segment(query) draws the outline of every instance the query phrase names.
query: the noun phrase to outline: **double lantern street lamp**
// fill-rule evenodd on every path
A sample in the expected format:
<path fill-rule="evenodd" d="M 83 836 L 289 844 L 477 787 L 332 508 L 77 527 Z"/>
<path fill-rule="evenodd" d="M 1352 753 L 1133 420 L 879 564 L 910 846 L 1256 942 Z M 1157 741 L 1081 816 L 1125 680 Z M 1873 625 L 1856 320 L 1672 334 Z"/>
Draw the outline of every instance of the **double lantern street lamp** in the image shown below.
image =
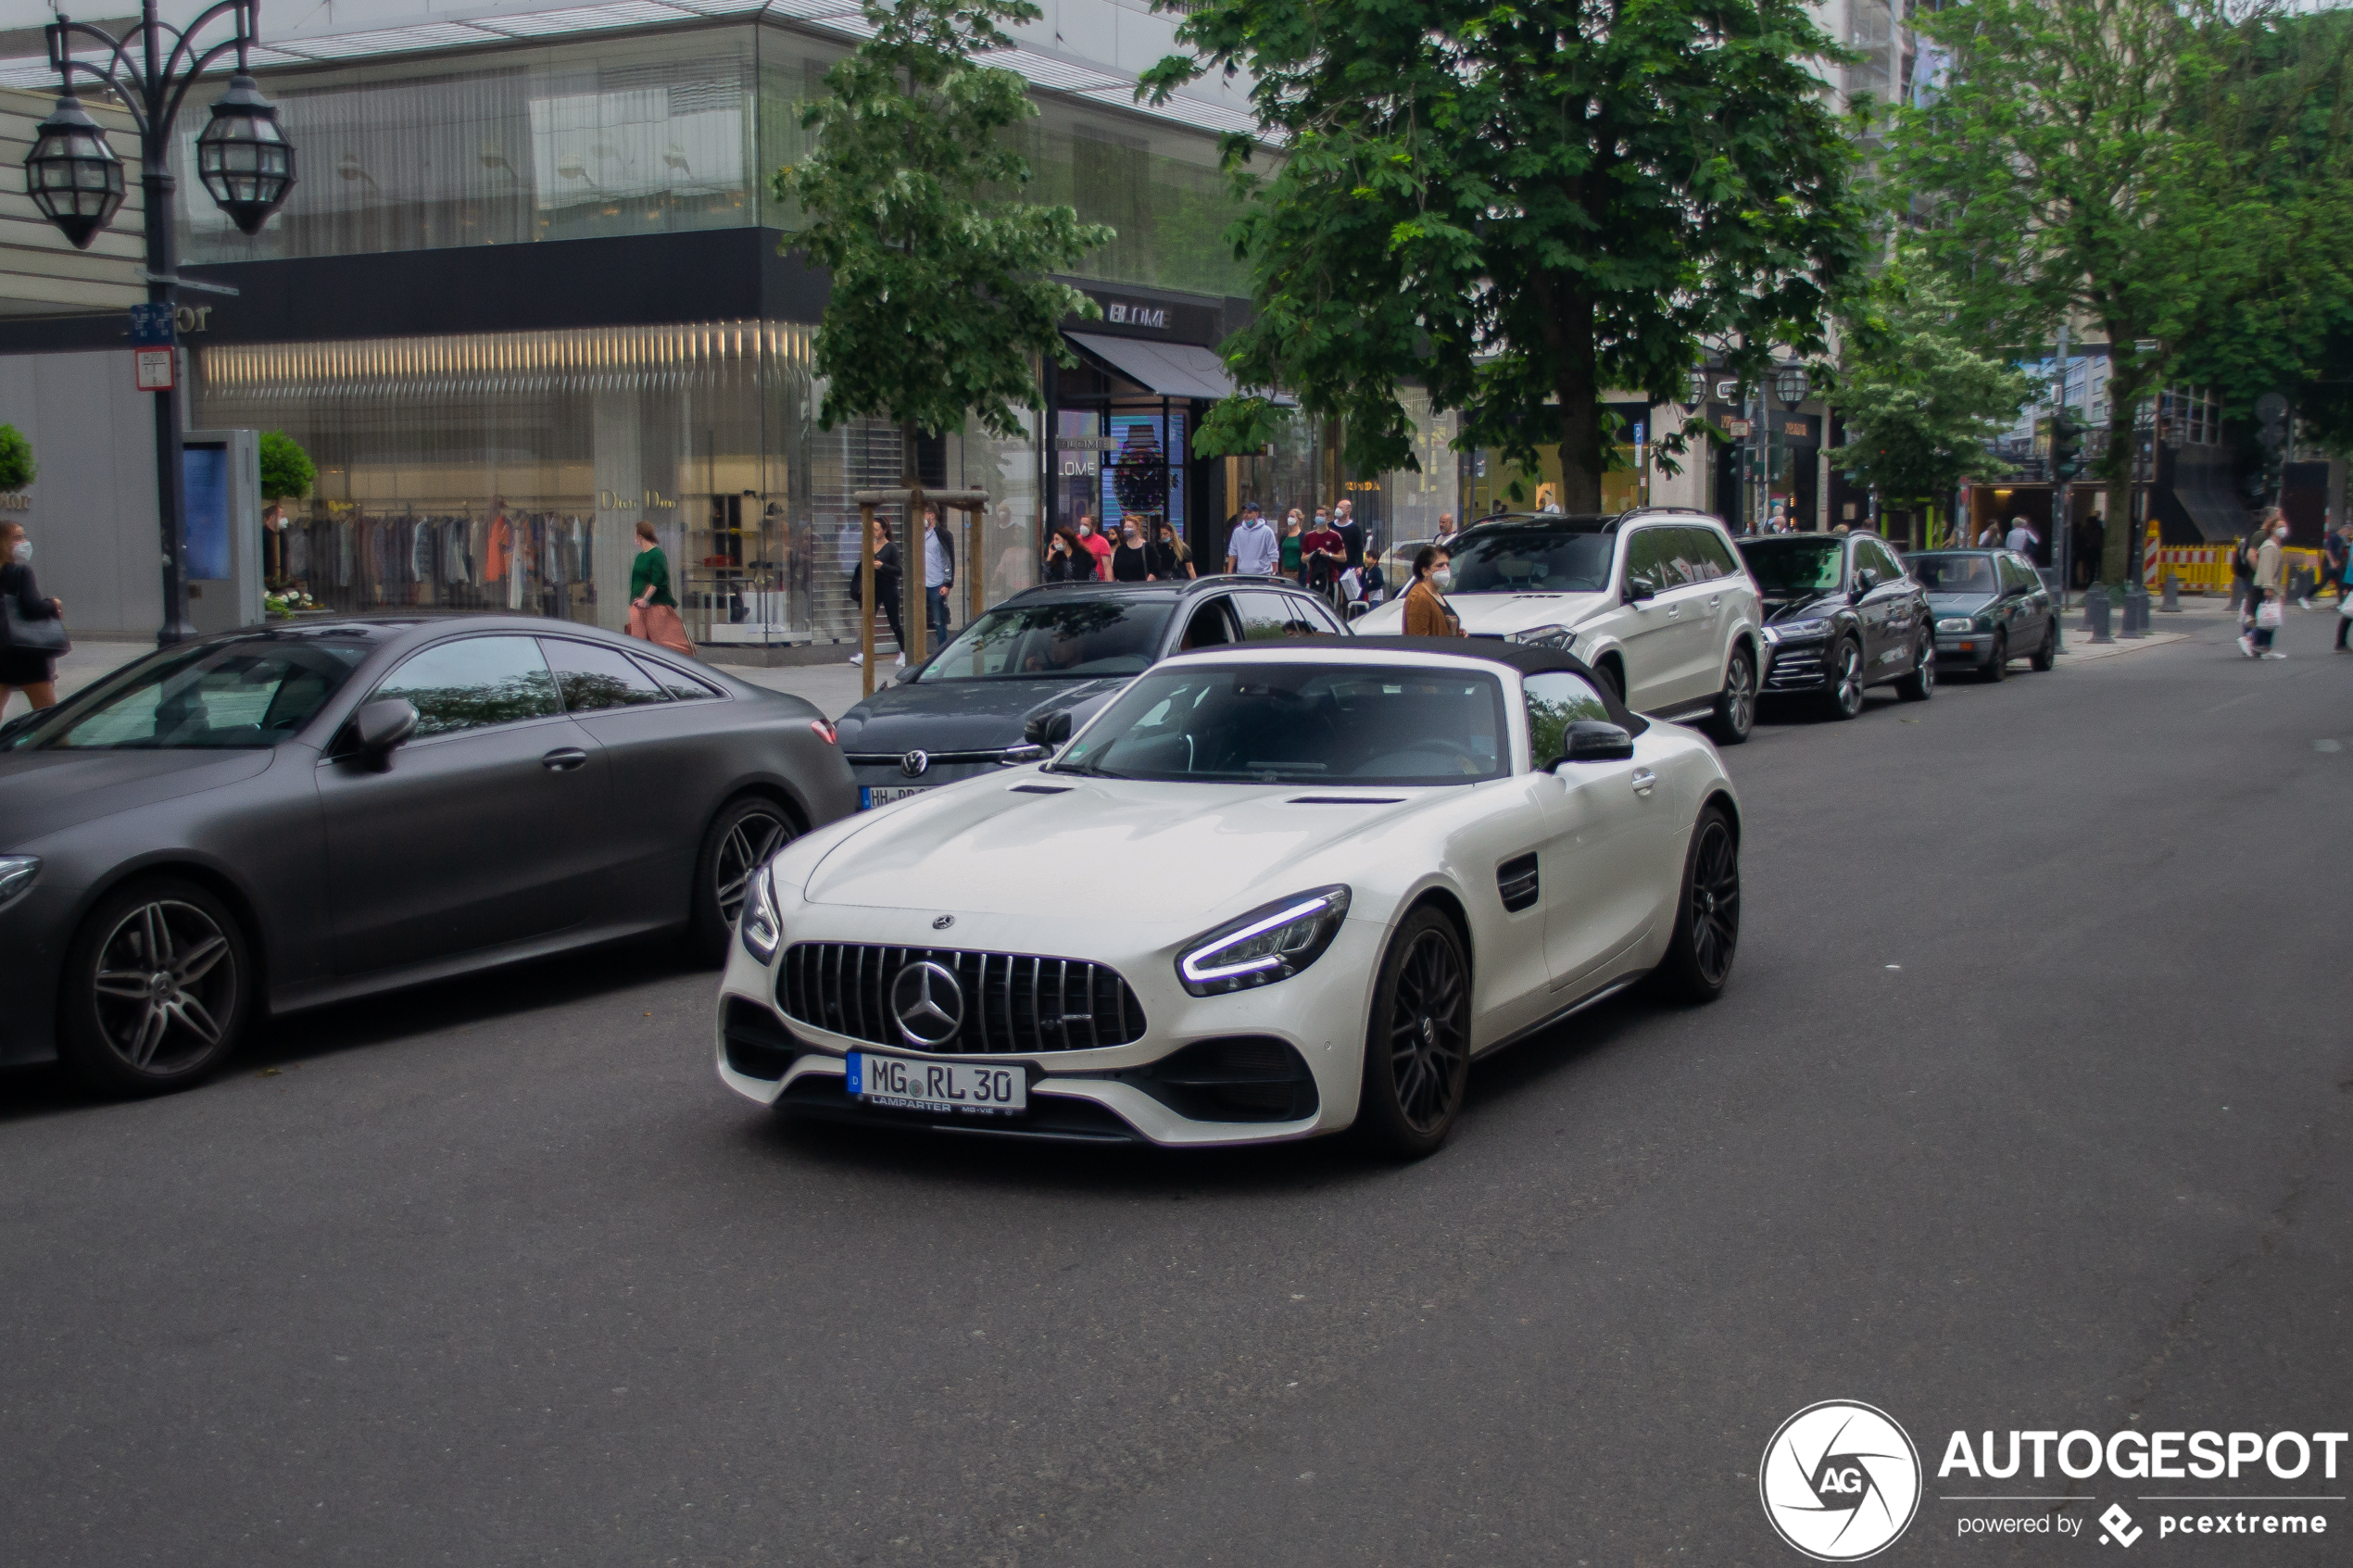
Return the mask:
<path fill-rule="evenodd" d="M 44 30 L 52 66 L 60 76 L 55 110 L 38 128 L 25 164 L 28 195 L 75 247 L 86 249 L 120 209 L 126 189 L 122 161 L 73 91 L 78 75 L 101 85 L 124 105 L 139 135 L 150 320 L 162 322 L 170 344 L 178 288 L 170 149 L 175 120 L 196 78 L 233 50 L 236 69 L 195 142 L 196 175 L 236 229 L 251 237 L 281 205 L 296 182 L 295 151 L 248 71 L 250 49 L 257 41 L 258 0 L 225 0 L 206 9 L 183 29 L 159 19 L 156 0 L 142 0 L 141 21 L 120 40 L 98 27 L 62 17 Z M 159 520 L 163 545 L 164 621 L 157 642 L 167 646 L 195 634 L 187 615 L 182 408 L 176 371 L 154 393 Z M 224 17 L 231 33 L 208 45 L 199 35 Z M 73 57 L 77 40 L 95 46 L 96 59 Z"/>

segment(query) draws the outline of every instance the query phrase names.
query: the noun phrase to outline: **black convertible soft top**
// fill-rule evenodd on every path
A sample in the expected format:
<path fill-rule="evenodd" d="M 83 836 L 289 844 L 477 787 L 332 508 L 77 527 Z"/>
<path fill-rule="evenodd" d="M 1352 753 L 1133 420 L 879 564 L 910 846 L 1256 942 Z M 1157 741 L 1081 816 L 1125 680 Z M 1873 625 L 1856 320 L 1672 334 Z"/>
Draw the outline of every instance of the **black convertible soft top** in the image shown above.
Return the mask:
<path fill-rule="evenodd" d="M 1441 654 L 1481 660 L 1514 669 L 1525 676 L 1551 671 L 1568 671 L 1583 677 L 1599 693 L 1612 721 L 1636 736 L 1645 732 L 1650 721 L 1628 709 L 1606 680 L 1601 679 L 1584 662 L 1562 649 L 1489 637 L 1442 637 L 1353 634 L 1323 636 L 1299 639 L 1304 645 L 1358 651 Z"/>

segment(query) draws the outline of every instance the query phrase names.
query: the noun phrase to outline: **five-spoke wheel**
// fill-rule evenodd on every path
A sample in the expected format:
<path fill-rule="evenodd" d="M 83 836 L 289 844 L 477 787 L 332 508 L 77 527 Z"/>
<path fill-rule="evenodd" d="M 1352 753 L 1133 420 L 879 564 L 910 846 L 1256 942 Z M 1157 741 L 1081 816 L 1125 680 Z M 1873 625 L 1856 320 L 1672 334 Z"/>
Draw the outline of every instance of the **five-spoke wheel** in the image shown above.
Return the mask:
<path fill-rule="evenodd" d="M 1737 836 L 1729 815 L 1720 805 L 1709 805 L 1701 812 L 1689 845 L 1674 935 L 1657 973 L 1669 990 L 1686 1001 L 1711 1001 L 1720 995 L 1729 977 L 1737 947 L 1741 897 Z"/>
<path fill-rule="evenodd" d="M 211 893 L 191 884 L 159 880 L 130 884 L 106 898 L 82 925 L 69 959 L 60 1042 L 68 1065 L 93 1085 L 115 1092 L 151 1093 L 193 1082 L 229 1052 L 245 1025 L 248 979 L 245 937 L 234 916 Z"/>
<path fill-rule="evenodd" d="M 1861 655 L 1858 646 L 1851 640 L 1843 639 L 1831 649 L 1829 677 L 1824 692 L 1827 715 L 1835 720 L 1851 720 L 1861 712 L 1864 703 L 1864 687 Z"/>
<path fill-rule="evenodd" d="M 784 809 L 761 797 L 744 797 L 723 808 L 707 830 L 697 870 L 692 942 L 698 954 L 710 962 L 721 960 L 745 899 L 752 874 L 796 834 Z"/>
<path fill-rule="evenodd" d="M 1746 741 L 1754 725 L 1757 691 L 1757 679 L 1755 659 L 1745 647 L 1735 647 L 1729 660 L 1725 681 L 1712 716 L 1712 731 L 1718 745 L 1734 745 Z"/>

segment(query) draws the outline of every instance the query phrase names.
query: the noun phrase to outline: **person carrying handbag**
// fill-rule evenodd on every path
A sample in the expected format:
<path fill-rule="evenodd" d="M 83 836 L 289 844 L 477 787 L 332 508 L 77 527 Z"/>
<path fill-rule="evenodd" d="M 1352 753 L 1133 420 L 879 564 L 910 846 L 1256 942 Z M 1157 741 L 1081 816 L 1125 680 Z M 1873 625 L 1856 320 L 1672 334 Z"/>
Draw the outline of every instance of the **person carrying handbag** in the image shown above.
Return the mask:
<path fill-rule="evenodd" d="M 21 523 L 0 521 L 0 714 L 4 714 L 16 691 L 21 690 L 34 710 L 56 705 L 54 658 L 71 650 L 62 618 L 62 601 L 40 596 L 31 566 L 32 546 Z"/>
<path fill-rule="evenodd" d="M 2247 658 L 2278 660 L 2287 657 L 2273 648 L 2274 634 L 2283 623 L 2284 608 L 2284 546 L 2290 532 L 2278 507 L 2267 509 L 2260 533 L 2261 542 L 2255 553 L 2249 596 L 2250 630 L 2239 639 L 2242 650 Z"/>

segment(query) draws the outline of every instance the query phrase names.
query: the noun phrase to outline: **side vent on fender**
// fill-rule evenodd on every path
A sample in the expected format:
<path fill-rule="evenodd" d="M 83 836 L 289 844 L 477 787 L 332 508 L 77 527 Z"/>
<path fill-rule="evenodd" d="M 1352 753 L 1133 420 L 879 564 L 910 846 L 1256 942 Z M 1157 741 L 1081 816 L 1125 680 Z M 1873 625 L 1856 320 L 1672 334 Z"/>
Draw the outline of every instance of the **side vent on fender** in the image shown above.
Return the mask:
<path fill-rule="evenodd" d="M 1536 853 L 1530 852 L 1502 862 L 1497 869 L 1498 888 L 1504 907 L 1507 911 L 1517 912 L 1537 904 L 1539 896 L 1538 859 Z"/>

